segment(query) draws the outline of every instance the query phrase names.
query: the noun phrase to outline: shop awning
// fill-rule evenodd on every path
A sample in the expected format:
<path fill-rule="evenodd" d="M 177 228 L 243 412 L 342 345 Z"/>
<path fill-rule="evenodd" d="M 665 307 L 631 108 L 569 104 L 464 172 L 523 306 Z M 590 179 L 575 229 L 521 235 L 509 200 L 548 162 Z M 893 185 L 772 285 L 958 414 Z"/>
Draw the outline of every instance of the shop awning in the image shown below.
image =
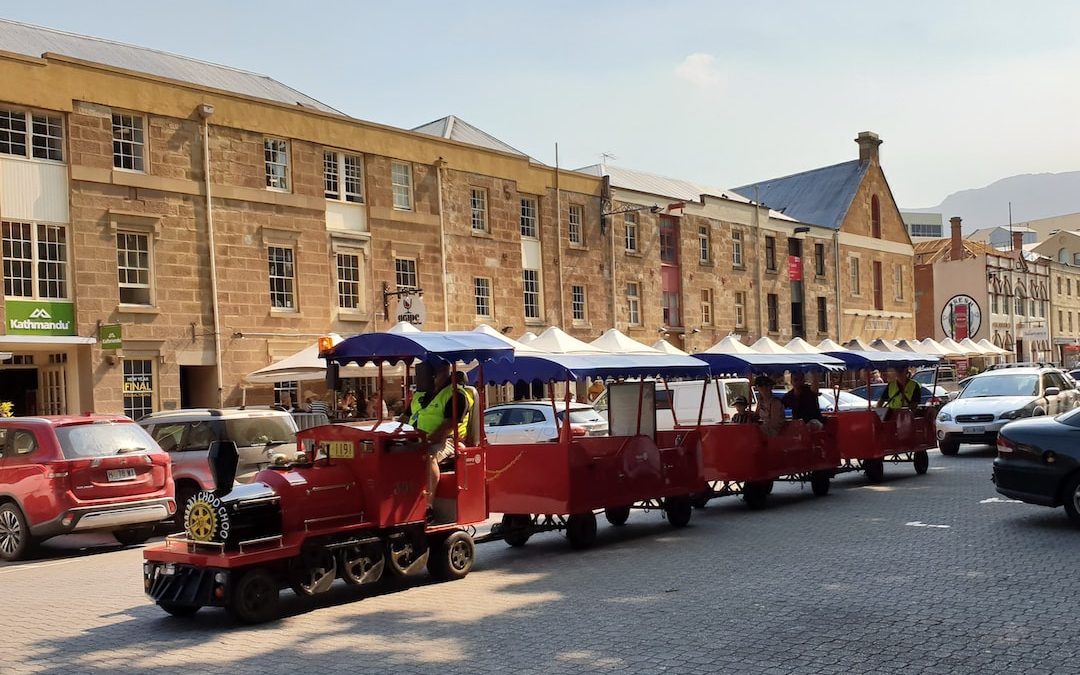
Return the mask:
<path fill-rule="evenodd" d="M 0 345 L 87 345 L 96 344 L 97 340 L 95 337 L 77 336 L 51 336 L 29 335 L 0 335 Z"/>

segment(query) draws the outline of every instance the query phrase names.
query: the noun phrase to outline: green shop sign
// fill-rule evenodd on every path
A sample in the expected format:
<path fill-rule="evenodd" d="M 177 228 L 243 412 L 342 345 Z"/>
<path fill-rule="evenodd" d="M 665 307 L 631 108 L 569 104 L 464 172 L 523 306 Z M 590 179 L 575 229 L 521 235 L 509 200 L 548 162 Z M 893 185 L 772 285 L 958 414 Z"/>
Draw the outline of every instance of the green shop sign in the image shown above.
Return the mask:
<path fill-rule="evenodd" d="M 103 350 L 111 350 L 122 349 L 122 329 L 120 324 L 108 324 L 106 325 L 101 325 L 99 329 L 99 342 Z"/>
<path fill-rule="evenodd" d="M 8 335 L 32 335 L 63 336 L 76 334 L 73 303 L 67 302 L 7 300 L 5 304 L 6 327 Z"/>

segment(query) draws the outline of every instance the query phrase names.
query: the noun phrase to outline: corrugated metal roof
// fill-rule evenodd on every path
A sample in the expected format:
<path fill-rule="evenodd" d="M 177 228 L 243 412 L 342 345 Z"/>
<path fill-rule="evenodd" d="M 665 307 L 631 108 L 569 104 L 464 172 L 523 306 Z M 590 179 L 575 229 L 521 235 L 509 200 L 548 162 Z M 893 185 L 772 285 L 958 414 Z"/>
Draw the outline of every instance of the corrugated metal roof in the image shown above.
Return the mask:
<path fill-rule="evenodd" d="M 746 185 L 734 189 L 737 193 L 752 199 L 756 197 L 762 204 L 792 217 L 801 222 L 824 226 L 835 230 L 839 229 L 870 163 L 853 160 L 847 162 Z"/>
<path fill-rule="evenodd" d="M 7 20 L 0 18 L 0 49 L 33 57 L 40 57 L 47 52 L 110 66 L 291 105 L 297 105 L 332 113 L 341 113 L 321 102 L 266 76 L 156 50 Z"/>
<path fill-rule="evenodd" d="M 450 115 L 411 129 L 412 131 L 482 147 L 525 157 L 529 156 L 482 130 L 454 115 Z"/>
<path fill-rule="evenodd" d="M 945 238 L 926 241 L 919 241 L 914 244 L 914 256 L 915 264 L 931 264 L 949 260 L 951 255 L 951 238 Z M 1000 251 L 985 243 L 964 239 L 962 243 L 965 251 L 965 258 L 974 258 L 980 255 L 1002 255 Z"/>

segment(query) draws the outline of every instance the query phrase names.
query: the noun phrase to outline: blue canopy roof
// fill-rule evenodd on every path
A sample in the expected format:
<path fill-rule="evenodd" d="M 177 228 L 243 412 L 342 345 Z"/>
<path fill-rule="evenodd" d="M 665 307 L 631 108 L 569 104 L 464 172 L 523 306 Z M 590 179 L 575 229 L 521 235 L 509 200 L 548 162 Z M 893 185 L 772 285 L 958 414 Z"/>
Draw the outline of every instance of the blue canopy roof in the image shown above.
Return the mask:
<path fill-rule="evenodd" d="M 825 353 L 842 361 L 850 368 L 862 369 L 867 368 L 879 369 L 886 368 L 903 368 L 925 366 L 932 366 L 938 364 L 939 358 L 935 356 L 910 352 L 893 352 L 847 350 L 829 352 Z"/>
<path fill-rule="evenodd" d="M 537 355 L 519 355 L 511 362 L 500 362 L 485 369 L 485 377 L 488 383 L 498 384 L 506 382 L 557 381 L 576 380 L 586 377 L 604 378 L 609 377 L 640 378 L 647 377 L 706 379 L 709 375 L 708 364 L 689 356 L 662 354 L 622 354 L 612 353 L 583 355 L 563 354 Z"/>
<path fill-rule="evenodd" d="M 513 362 L 513 348 L 497 338 L 482 333 L 460 332 L 434 332 L 394 333 L 374 332 L 354 336 L 339 342 L 325 358 L 330 362 L 342 365 L 353 363 L 357 365 L 421 361 L 461 362 Z"/>
<path fill-rule="evenodd" d="M 841 371 L 845 369 L 844 362 L 826 355 L 813 353 L 771 354 L 698 352 L 693 356 L 708 363 L 714 375 L 727 374 L 740 374 L 761 373 L 775 376 L 782 375 L 786 372 L 806 372 Z"/>

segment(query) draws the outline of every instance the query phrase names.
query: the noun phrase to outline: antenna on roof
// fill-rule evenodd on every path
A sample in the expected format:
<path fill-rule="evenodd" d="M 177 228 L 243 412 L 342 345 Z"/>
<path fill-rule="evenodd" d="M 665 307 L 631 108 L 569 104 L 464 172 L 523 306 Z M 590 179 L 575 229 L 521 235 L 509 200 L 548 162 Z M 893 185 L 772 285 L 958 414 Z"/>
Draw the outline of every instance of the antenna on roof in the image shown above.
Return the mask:
<path fill-rule="evenodd" d="M 601 161 L 601 166 L 605 166 L 608 162 L 608 160 L 614 160 L 618 158 L 615 155 L 607 152 L 600 153 Z"/>

